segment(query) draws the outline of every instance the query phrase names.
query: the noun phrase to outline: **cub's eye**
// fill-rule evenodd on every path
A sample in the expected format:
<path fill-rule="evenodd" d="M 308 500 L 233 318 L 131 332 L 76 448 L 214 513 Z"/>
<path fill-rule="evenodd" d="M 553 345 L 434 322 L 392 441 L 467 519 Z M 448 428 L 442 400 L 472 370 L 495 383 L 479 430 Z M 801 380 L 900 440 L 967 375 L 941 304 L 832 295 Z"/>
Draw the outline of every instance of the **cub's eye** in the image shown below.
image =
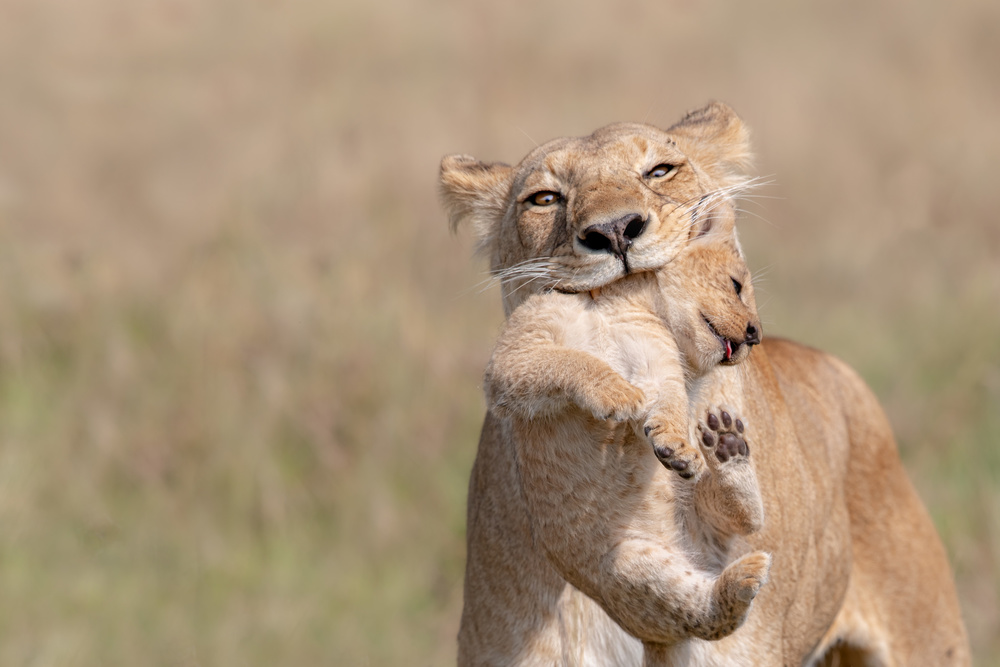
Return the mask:
<path fill-rule="evenodd" d="M 732 283 L 736 293 L 739 296 L 741 293 L 743 284 L 734 278 L 731 278 Z"/>
<path fill-rule="evenodd" d="M 549 206 L 558 202 L 561 196 L 558 193 L 551 191 L 540 191 L 530 196 L 527 201 L 537 206 Z"/>
<path fill-rule="evenodd" d="M 678 169 L 677 165 L 673 165 L 664 163 L 658 165 L 646 173 L 646 178 L 656 179 L 663 178 L 674 173 Z"/>

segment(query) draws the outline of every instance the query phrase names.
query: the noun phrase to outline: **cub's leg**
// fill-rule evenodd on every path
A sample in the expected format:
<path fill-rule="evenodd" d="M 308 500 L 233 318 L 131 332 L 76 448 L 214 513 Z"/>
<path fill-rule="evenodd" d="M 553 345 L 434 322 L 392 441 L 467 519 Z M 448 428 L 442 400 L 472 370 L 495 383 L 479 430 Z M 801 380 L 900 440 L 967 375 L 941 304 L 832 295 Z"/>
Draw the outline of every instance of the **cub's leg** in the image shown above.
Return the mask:
<path fill-rule="evenodd" d="M 752 603 L 763 584 L 767 581 L 771 560 L 770 554 L 762 552 L 753 552 L 742 557 L 727 567 L 716 582 L 713 589 L 713 603 L 711 611 L 701 617 L 689 617 L 697 626 L 693 628 L 690 634 L 706 640 L 717 640 L 727 636 L 739 628 L 746 620 Z M 644 641 L 644 667 L 660 667 L 677 664 L 671 657 L 675 644 L 650 641 Z"/>
<path fill-rule="evenodd" d="M 663 466 L 675 472 L 684 479 L 697 480 L 706 468 L 705 459 L 697 448 L 690 443 L 688 417 L 685 411 L 678 411 L 677 406 L 686 406 L 686 400 L 659 402 L 651 411 L 643 427 L 643 433 L 650 443 L 657 458 Z"/>
<path fill-rule="evenodd" d="M 727 566 L 716 579 L 699 572 L 695 573 L 676 553 L 662 553 L 656 569 L 651 569 L 649 559 L 653 554 L 641 544 L 622 544 L 614 554 L 613 566 L 603 568 L 601 583 L 607 585 L 596 595 L 589 592 L 624 629 L 638 638 L 655 643 L 673 643 L 691 637 L 715 641 L 731 634 L 745 622 L 753 601 L 768 578 L 772 556 L 760 551 L 747 554 Z"/>
<path fill-rule="evenodd" d="M 498 344 L 484 374 L 484 385 L 487 401 L 494 412 L 504 417 L 516 416 L 529 419 L 561 413 L 571 403 L 591 413 L 599 420 L 625 421 L 637 418 L 643 410 L 646 399 L 642 390 L 631 384 L 604 361 L 589 353 L 563 347 L 545 339 L 523 343 L 516 333 L 507 332 Z"/>
<path fill-rule="evenodd" d="M 712 606 L 700 620 L 700 625 L 692 630 L 692 634 L 705 640 L 717 640 L 729 635 L 741 626 L 746 619 L 752 602 L 767 579 L 771 563 L 771 556 L 764 552 L 756 551 L 745 555 L 727 566 L 716 581 L 713 590 Z"/>
<path fill-rule="evenodd" d="M 731 563 L 715 581 L 708 595 L 701 600 L 687 599 L 684 607 L 676 609 L 674 619 L 676 626 L 671 633 L 668 641 L 653 639 L 647 634 L 644 642 L 645 662 L 646 666 L 674 664 L 664 656 L 676 641 L 689 637 L 694 637 L 709 641 L 722 639 L 736 631 L 746 620 L 753 601 L 767 580 L 771 563 L 771 556 L 764 552 L 752 552 Z M 675 593 L 680 597 L 685 591 L 679 590 Z M 633 633 L 644 639 L 644 633 Z M 635 630 L 626 627 L 631 633 Z"/>
<path fill-rule="evenodd" d="M 761 552 L 737 560 L 722 571 L 704 569 L 691 559 L 689 542 L 676 515 L 680 500 L 674 490 L 675 483 L 649 454 L 647 440 L 633 435 L 634 426 L 582 419 L 577 411 L 561 418 L 528 421 L 513 419 L 506 424 L 516 449 L 518 477 L 531 525 L 530 538 L 561 577 L 595 601 L 628 633 L 644 641 L 675 643 L 689 637 L 716 638 L 739 627 L 768 572 L 770 558 Z"/>
<path fill-rule="evenodd" d="M 750 460 L 751 450 L 748 440 L 747 426 L 741 416 L 729 406 L 715 406 L 703 411 L 697 427 L 697 435 L 709 472 L 700 479 L 695 490 L 695 512 L 718 530 L 732 534 L 747 535 L 760 529 L 763 524 L 763 505 L 757 478 Z"/>

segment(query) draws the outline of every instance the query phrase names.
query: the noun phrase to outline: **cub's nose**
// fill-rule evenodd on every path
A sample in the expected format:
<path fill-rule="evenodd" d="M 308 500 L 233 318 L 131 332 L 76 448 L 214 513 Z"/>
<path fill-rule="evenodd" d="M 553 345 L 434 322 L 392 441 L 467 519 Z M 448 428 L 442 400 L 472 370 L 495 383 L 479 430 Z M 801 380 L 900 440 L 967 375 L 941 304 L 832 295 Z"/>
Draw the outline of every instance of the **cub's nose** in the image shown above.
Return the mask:
<path fill-rule="evenodd" d="M 639 214 L 633 213 L 605 222 L 591 225 L 582 230 L 580 240 L 583 245 L 591 250 L 600 251 L 605 250 L 623 259 L 634 240 L 640 236 L 645 230 L 646 222 Z"/>
<path fill-rule="evenodd" d="M 758 328 L 753 323 L 749 323 L 746 329 L 746 337 L 744 342 L 749 346 L 752 346 L 760 343 L 760 333 Z"/>

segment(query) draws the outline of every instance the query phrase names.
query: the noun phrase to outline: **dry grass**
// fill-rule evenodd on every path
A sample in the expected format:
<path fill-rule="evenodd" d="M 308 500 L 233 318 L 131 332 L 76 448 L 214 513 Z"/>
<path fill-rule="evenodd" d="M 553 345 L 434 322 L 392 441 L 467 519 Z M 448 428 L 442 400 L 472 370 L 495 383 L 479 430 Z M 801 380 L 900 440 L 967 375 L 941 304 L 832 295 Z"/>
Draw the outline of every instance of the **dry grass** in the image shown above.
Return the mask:
<path fill-rule="evenodd" d="M 767 332 L 788 334 L 846 357 L 874 385 L 896 426 L 905 460 L 948 545 L 979 663 L 1000 662 L 1000 210 L 997 187 L 1000 15 L 996 3 L 689 3 L 541 4 L 362 2 L 280 4 L 264 0 L 6 1 L 0 8 L 0 462 L 0 664 L 65 665 L 447 664 L 452 661 L 461 598 L 465 486 L 482 410 L 478 379 L 501 319 L 498 294 L 475 292 L 483 267 L 469 258 L 469 237 L 449 238 L 435 197 L 437 161 L 451 151 L 513 162 L 538 141 L 624 119 L 666 124 L 712 97 L 731 102 L 753 126 L 761 171 L 777 181 L 742 228 L 751 263 L 769 269 L 759 288 Z"/>

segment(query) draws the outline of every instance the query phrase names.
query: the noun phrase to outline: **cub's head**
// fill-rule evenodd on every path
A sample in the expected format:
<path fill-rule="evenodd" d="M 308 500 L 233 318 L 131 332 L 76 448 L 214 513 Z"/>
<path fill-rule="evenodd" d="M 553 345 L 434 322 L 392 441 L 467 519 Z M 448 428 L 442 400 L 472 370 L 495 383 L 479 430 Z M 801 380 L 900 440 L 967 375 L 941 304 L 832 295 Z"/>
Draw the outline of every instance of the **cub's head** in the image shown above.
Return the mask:
<path fill-rule="evenodd" d="M 580 292 L 602 287 L 632 272 L 655 270 L 672 261 L 687 242 L 711 231 L 715 220 L 747 184 L 742 172 L 749 160 L 748 133 L 740 118 L 725 104 L 715 103 L 691 113 L 666 131 L 642 124 L 622 123 L 607 126 L 586 137 L 556 139 L 536 148 L 514 167 L 499 163 L 484 163 L 467 156 L 447 156 L 441 164 L 441 189 L 452 226 L 468 221 L 475 227 L 481 250 L 489 256 L 493 274 L 501 285 L 505 309 L 508 314 L 529 294 L 549 290 Z"/>
<path fill-rule="evenodd" d="M 733 230 L 731 220 L 722 219 L 713 231 L 693 241 L 679 253 L 675 260 L 656 274 L 664 304 L 664 313 L 691 374 L 700 376 L 719 363 L 733 365 L 746 359 L 752 346 L 761 342 L 762 329 L 756 306 L 751 276 Z"/>

